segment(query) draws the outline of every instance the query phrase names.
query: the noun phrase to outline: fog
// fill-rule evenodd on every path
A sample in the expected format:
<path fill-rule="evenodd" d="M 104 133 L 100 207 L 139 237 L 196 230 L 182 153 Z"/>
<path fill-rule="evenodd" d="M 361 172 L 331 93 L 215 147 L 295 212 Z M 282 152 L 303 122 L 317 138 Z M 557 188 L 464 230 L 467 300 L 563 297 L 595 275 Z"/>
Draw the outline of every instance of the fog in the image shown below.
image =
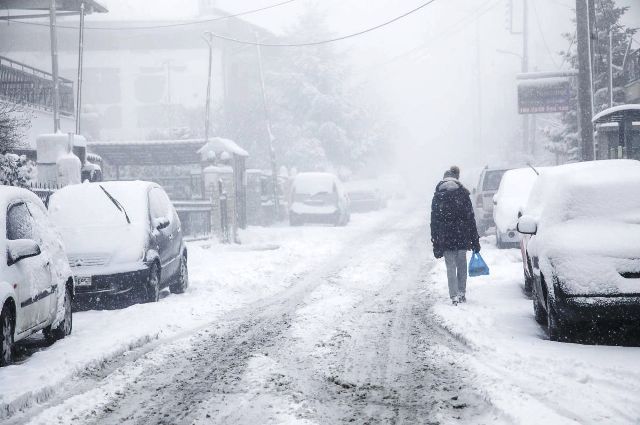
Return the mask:
<path fill-rule="evenodd" d="M 376 106 L 383 126 L 393 127 L 387 141 L 393 153 L 371 162 L 371 167 L 401 170 L 411 184 L 434 180 L 449 165 L 458 163 L 465 170 L 500 164 L 520 165 L 528 161 L 543 163 L 552 161 L 545 154 L 543 128 L 555 117 L 539 117 L 533 154 L 521 154 L 522 122 L 516 107 L 516 75 L 521 68 L 522 36 L 510 33 L 507 27 L 507 2 L 500 0 L 449 0 L 436 2 L 396 22 L 374 31 L 327 45 L 346 71 L 345 84 L 359 87 Z M 201 123 L 194 119 L 202 108 L 206 74 L 206 45 L 197 36 L 198 31 L 219 31 L 226 24 L 221 20 L 192 28 L 192 45 L 177 52 L 164 45 L 168 32 L 187 39 L 178 29 L 114 32 L 88 31 L 86 36 L 85 65 L 88 77 L 85 88 L 89 113 L 107 117 L 114 112 L 92 104 L 96 97 L 108 97 L 113 89 L 105 85 L 105 76 L 96 79 L 91 69 L 104 68 L 111 56 L 103 51 L 130 43 L 139 45 L 134 52 L 120 54 L 120 60 L 126 62 L 127 54 L 151 73 L 145 84 L 149 100 L 156 94 L 157 100 L 189 109 L 179 125 L 192 127 L 188 133 L 197 138 L 202 132 Z M 299 0 L 243 16 L 242 20 L 264 30 L 265 42 L 278 43 L 284 36 L 297 43 L 322 40 L 328 34 L 314 34 L 312 30 L 292 35 L 300 18 L 312 8 L 321 14 L 333 37 L 361 31 L 400 15 L 420 4 L 416 1 L 391 2 L 380 0 L 325 1 Z M 194 0 L 175 2 L 104 0 L 109 13 L 92 15 L 87 18 L 88 27 L 110 22 L 127 27 L 128 20 L 141 25 L 206 18 L 203 8 L 212 5 L 230 15 L 275 4 L 267 0 L 247 2 Z M 553 71 L 569 68 L 558 53 L 570 46 L 563 33 L 572 34 L 573 1 L 568 0 L 530 1 L 530 66 L 530 71 Z M 221 114 L 214 129 L 228 136 L 246 138 L 237 142 L 247 147 L 254 159 L 267 156 L 263 145 L 251 131 L 229 129 L 261 118 L 250 114 L 238 121 L 223 118 L 228 101 L 220 94 L 228 89 L 216 75 L 226 73 L 221 56 L 214 52 L 213 109 Z M 275 71 L 275 64 L 284 57 L 297 55 L 309 47 L 263 47 L 267 77 L 267 92 L 275 84 L 271 74 L 282 74 L 282 67 Z M 75 51 L 75 33 L 63 27 L 60 41 L 62 75 L 74 79 Z M 128 124 L 126 115 L 120 120 L 131 129 L 125 135 L 107 129 L 94 137 L 100 139 L 121 139 L 150 138 L 149 125 L 164 121 L 157 110 L 145 120 L 150 124 L 140 131 L 131 130 L 141 122 Z M 48 70 L 46 30 L 42 27 L 42 49 L 38 53 L 12 52 L 16 58 Z M 242 80 L 237 75 L 235 85 L 248 86 L 258 84 L 255 57 L 241 65 Z M 243 52 L 248 56 L 254 55 L 249 46 L 217 39 L 217 48 Z M 522 3 L 516 0 L 513 4 L 513 32 L 522 31 Z M 74 18 L 61 18 L 61 25 L 76 25 Z M 625 19 L 632 23 L 638 12 L 634 10 Z M 5 40 L 2 53 L 9 51 L 12 43 Z M 284 114 L 295 105 L 284 105 Z M 170 118 L 180 120 L 173 109 Z M 353 172 L 363 173 L 359 165 Z"/>

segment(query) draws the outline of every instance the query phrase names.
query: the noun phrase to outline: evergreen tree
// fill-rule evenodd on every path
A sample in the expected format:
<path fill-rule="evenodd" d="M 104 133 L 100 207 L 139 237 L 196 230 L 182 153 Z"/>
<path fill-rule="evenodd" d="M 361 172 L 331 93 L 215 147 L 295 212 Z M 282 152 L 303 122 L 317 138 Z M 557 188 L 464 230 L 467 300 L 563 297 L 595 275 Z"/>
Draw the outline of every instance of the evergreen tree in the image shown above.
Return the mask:
<path fill-rule="evenodd" d="M 615 0 L 595 0 L 597 40 L 593 43 L 592 49 L 594 57 L 593 76 L 594 98 L 594 109 L 596 113 L 609 107 L 609 87 L 608 74 L 609 52 L 609 32 L 611 28 L 613 39 L 613 65 L 614 105 L 621 104 L 626 101 L 623 88 L 624 78 L 622 64 L 628 44 L 636 30 L 624 27 L 620 22 L 621 18 L 627 11 L 629 7 L 618 7 Z M 579 129 L 577 117 L 577 87 L 574 81 L 573 93 L 571 101 L 572 109 L 562 115 L 562 126 L 558 129 L 546 131 L 549 141 L 545 147 L 564 161 L 578 161 L 580 157 L 579 144 Z M 563 34 L 571 47 L 567 51 L 561 52 L 564 61 L 573 69 L 578 69 L 578 61 L 576 47 L 575 34 Z"/>
<path fill-rule="evenodd" d="M 269 108 L 275 137 L 275 148 L 280 162 L 288 166 L 294 166 L 300 170 L 329 169 L 354 171 L 363 166 L 375 155 L 384 152 L 383 146 L 387 142 L 390 127 L 382 128 L 382 112 L 378 102 L 370 97 L 372 92 L 354 84 L 349 73 L 347 53 L 338 51 L 333 43 L 313 46 L 290 48 L 276 56 L 266 69 Z M 316 7 L 311 6 L 284 39 L 292 43 L 331 38 L 325 14 Z"/>
<path fill-rule="evenodd" d="M 27 160 L 26 157 L 17 155 L 11 152 L 26 146 L 25 139 L 25 133 L 30 124 L 30 120 L 27 111 L 18 104 L 0 101 L 0 184 L 7 185 L 26 187 L 32 177 L 34 169 L 33 163 Z"/>

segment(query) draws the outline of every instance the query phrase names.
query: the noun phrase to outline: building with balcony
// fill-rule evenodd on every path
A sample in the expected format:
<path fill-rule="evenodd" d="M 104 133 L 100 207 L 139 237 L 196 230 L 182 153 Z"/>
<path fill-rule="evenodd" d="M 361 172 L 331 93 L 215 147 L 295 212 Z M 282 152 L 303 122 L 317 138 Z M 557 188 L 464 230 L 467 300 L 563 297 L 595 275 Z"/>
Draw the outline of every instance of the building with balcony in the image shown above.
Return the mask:
<path fill-rule="evenodd" d="M 232 38 L 253 39 L 256 32 L 266 35 L 266 31 L 240 19 L 214 19 L 229 13 L 210 7 L 203 10 L 201 16 L 193 18 L 200 23 L 186 25 L 181 21 L 143 21 L 87 20 L 84 45 L 84 71 L 82 99 L 82 133 L 90 140 L 142 140 L 170 138 L 202 137 L 204 130 L 204 110 L 206 95 L 208 64 L 208 46 L 202 38 L 204 31 L 213 31 Z M 247 96 L 256 96 L 258 83 L 255 50 L 214 39 L 212 82 L 212 109 L 215 119 L 212 134 L 221 132 L 224 126 L 243 125 L 233 113 L 240 111 Z M 16 92 L 16 75 L 32 74 L 30 86 L 46 86 L 47 73 L 51 66 L 48 20 L 31 20 L 29 24 L 13 22 L 8 25 L 0 25 L 0 53 L 3 57 L 7 81 L 1 88 L 16 99 L 23 95 Z M 78 52 L 78 36 L 77 19 L 60 18 L 58 24 L 59 67 L 65 101 L 65 114 L 71 118 L 74 114 L 73 96 L 66 96 L 72 93 L 77 72 Z M 35 106 L 46 113 L 47 90 L 41 90 Z M 35 122 L 31 133 L 51 131 L 50 126 L 43 128 Z M 73 131 L 73 120 L 62 122 L 62 131 Z"/>

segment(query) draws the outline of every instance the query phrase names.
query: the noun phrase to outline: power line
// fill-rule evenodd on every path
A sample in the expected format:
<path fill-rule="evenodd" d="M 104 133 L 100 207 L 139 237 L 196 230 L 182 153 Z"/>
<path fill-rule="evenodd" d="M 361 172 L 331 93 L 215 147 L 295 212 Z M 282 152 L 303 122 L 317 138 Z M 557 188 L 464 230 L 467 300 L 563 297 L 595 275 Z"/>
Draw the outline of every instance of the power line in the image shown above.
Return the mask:
<path fill-rule="evenodd" d="M 479 7 L 472 12 L 466 15 L 458 21 L 441 32 L 435 37 L 417 46 L 395 56 L 386 61 L 370 67 L 369 67 L 363 71 L 366 71 L 370 69 L 379 70 L 417 52 L 421 51 L 430 46 L 437 41 L 455 34 L 461 30 L 466 29 L 466 25 L 476 21 L 496 7 L 499 3 L 499 1 L 495 1 L 492 5 L 492 0 L 487 0 Z"/>
<path fill-rule="evenodd" d="M 571 42 L 567 50 L 565 56 L 564 54 L 563 60 L 560 66 L 560 68 L 561 70 L 564 66 L 566 62 L 568 56 L 571 52 L 571 49 L 575 43 L 577 39 L 577 32 L 575 32 L 573 38 L 572 36 Z"/>
<path fill-rule="evenodd" d="M 168 24 L 144 26 L 125 26 L 121 27 L 105 26 L 85 26 L 85 30 L 121 31 L 131 30 L 134 31 L 159 29 L 195 25 L 213 22 L 253 14 L 292 3 L 299 0 L 287 0 L 272 5 L 245 11 L 239 13 L 211 18 L 199 20 L 180 22 Z M 8 22 L 26 25 L 39 26 L 50 26 L 46 23 L 31 22 L 9 19 Z M 57 25 L 57 28 L 70 29 L 78 30 L 79 26 Z"/>
<path fill-rule="evenodd" d="M 438 0 L 430 0 L 413 9 L 387 21 L 369 28 L 357 32 L 342 36 L 324 40 L 310 42 L 296 43 L 264 43 L 245 40 L 241 40 L 213 33 L 212 35 L 217 38 L 235 43 L 265 47 L 304 47 L 320 45 L 341 41 L 371 32 L 387 26 L 413 14 L 426 7 L 436 2 Z"/>
<path fill-rule="evenodd" d="M 559 69 L 558 65 L 550 48 L 547 42 L 546 38 L 542 29 L 537 8 L 534 0 L 532 3 L 536 22 L 537 26 L 539 32 L 545 48 L 555 68 Z"/>

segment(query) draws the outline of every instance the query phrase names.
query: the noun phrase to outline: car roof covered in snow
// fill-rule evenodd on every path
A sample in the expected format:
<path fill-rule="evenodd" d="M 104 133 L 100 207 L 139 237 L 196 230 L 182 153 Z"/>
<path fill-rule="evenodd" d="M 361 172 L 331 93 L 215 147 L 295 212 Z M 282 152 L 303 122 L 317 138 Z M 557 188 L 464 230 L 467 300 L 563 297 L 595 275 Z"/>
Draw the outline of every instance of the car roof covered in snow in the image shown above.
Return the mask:
<path fill-rule="evenodd" d="M 312 195 L 317 193 L 326 192 L 333 192 L 333 185 L 339 183 L 339 179 L 333 173 L 319 172 L 304 172 L 296 175 L 293 185 L 293 189 L 298 193 L 308 194 Z"/>
<path fill-rule="evenodd" d="M 4 185 L 0 185 L 0 203 L 5 204 L 5 205 L 13 199 L 20 197 L 21 198 L 33 201 L 37 203 L 41 203 L 39 197 L 28 189 L 12 186 Z"/>
<path fill-rule="evenodd" d="M 556 223 L 580 217 L 584 218 L 607 217 L 637 209 L 640 213 L 640 193 L 637 188 L 640 187 L 640 162 L 633 160 L 603 160 L 563 165 L 549 168 L 537 179 L 527 203 L 525 214 L 535 217 L 541 222 Z"/>
<path fill-rule="evenodd" d="M 148 218 L 148 198 L 146 194 L 151 187 L 160 187 L 154 183 L 142 181 L 114 181 L 110 182 L 88 183 L 67 186 L 55 192 L 51 197 L 49 204 L 49 208 L 52 219 L 62 227 L 70 227 L 78 225 L 98 225 L 121 224 L 123 215 L 108 198 L 100 187 L 104 187 L 116 200 L 122 204 L 133 222 L 146 222 Z"/>
<path fill-rule="evenodd" d="M 526 202 L 529 194 L 538 177 L 536 171 L 541 174 L 547 169 L 545 168 L 536 168 L 535 171 L 530 167 L 507 170 L 502 178 L 497 195 L 500 197 L 521 197 L 525 195 L 527 196 L 521 201 Z"/>

